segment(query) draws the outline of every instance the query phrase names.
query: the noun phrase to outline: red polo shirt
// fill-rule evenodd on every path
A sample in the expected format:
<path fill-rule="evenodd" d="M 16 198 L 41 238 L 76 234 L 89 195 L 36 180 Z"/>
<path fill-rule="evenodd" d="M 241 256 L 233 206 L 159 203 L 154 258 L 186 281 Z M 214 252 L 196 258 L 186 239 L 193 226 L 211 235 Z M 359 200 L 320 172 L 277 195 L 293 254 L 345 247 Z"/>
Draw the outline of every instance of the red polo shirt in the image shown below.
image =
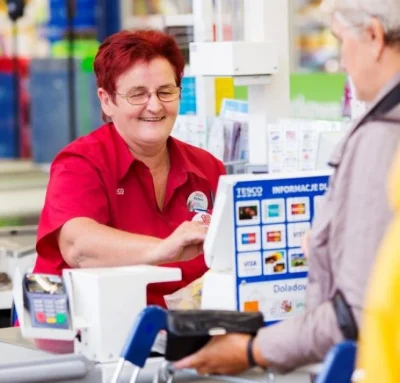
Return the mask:
<path fill-rule="evenodd" d="M 157 205 L 151 173 L 144 163 L 135 159 L 111 122 L 104 125 L 89 135 L 79 138 L 61 151 L 52 163 L 45 203 L 40 219 L 38 230 L 37 249 L 38 255 L 34 272 L 41 273 L 61 274 L 63 269 L 69 267 L 62 257 L 56 239 L 57 231 L 68 221 L 76 217 L 87 217 L 95 220 L 99 223 L 128 232 L 164 238 L 168 236 L 184 221 L 191 220 L 195 213 L 188 211 L 187 200 L 191 192 L 202 191 L 207 197 L 209 210 L 212 206 L 211 196 L 216 190 L 219 176 L 225 173 L 223 164 L 209 153 L 201 149 L 189 145 L 171 137 L 168 141 L 171 165 L 166 188 L 164 207 L 161 212 Z M 163 266 L 182 268 L 182 281 L 154 284 L 148 287 L 148 304 L 165 305 L 163 297 L 185 286 L 202 275 L 207 269 L 202 255 L 190 261 L 167 264 Z"/>

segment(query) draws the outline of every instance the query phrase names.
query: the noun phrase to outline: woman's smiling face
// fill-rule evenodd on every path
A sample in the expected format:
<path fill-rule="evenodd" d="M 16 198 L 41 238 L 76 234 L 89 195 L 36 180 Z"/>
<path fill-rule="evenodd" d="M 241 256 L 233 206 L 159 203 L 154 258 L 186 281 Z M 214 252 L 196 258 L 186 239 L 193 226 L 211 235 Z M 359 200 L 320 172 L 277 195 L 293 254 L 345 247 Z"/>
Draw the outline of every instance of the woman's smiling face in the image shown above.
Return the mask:
<path fill-rule="evenodd" d="M 179 88 L 176 88 L 175 72 L 169 61 L 163 58 L 155 58 L 148 62 L 139 62 L 135 64 L 118 78 L 116 84 L 116 93 L 113 100 L 103 89 L 99 88 L 99 97 L 101 101 L 103 110 L 112 120 L 116 128 L 128 146 L 139 146 L 144 147 L 162 144 L 166 142 L 173 128 L 179 109 L 179 94 L 175 100 L 166 102 L 159 99 L 157 93 L 168 96 L 172 92 L 179 92 Z M 140 105 L 132 105 L 128 100 L 132 102 L 140 102 Z M 147 93 L 151 93 L 148 98 Z"/>

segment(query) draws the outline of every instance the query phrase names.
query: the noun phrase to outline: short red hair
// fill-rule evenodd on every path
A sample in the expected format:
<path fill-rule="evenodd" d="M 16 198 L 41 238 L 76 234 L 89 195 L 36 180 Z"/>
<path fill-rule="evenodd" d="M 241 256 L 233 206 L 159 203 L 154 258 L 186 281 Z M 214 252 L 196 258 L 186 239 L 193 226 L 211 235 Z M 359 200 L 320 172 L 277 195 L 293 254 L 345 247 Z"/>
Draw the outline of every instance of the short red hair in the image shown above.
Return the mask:
<path fill-rule="evenodd" d="M 100 46 L 94 61 L 94 70 L 96 77 L 98 88 L 103 87 L 115 102 L 116 82 L 119 76 L 129 69 L 137 62 L 149 62 L 153 59 L 158 57 L 165 58 L 173 67 L 177 86 L 180 86 L 185 64 L 184 57 L 174 38 L 160 31 L 154 30 L 144 30 L 130 31 L 124 30 L 107 37 Z M 103 120 L 107 122 L 107 116 L 102 112 Z"/>

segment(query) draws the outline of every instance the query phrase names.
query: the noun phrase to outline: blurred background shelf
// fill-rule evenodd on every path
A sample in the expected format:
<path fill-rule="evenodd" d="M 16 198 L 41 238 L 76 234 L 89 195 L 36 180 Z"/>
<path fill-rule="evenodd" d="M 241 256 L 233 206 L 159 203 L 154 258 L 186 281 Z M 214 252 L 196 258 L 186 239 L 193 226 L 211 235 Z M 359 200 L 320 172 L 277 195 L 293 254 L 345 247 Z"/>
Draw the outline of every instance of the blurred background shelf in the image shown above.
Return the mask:
<path fill-rule="evenodd" d="M 0 217 L 20 217 L 24 216 L 29 217 L 39 216 L 41 210 L 44 202 L 46 188 L 48 181 L 48 173 L 42 170 L 40 166 L 34 164 L 30 161 L 21 161 L 0 160 Z"/>

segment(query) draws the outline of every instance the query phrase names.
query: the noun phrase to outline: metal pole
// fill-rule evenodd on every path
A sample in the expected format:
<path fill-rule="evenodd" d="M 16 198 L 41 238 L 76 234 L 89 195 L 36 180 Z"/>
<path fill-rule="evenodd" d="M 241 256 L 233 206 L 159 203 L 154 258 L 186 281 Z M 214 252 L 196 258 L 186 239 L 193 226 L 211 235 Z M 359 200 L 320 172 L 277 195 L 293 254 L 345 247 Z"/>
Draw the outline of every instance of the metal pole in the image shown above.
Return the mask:
<path fill-rule="evenodd" d="M 74 54 L 74 29 L 73 20 L 75 12 L 75 0 L 67 0 L 66 7 L 67 5 L 67 28 L 68 50 L 68 98 L 69 120 L 69 138 L 70 142 L 76 139 L 78 135 L 77 129 L 76 118 L 75 89 L 75 81 L 76 73 L 75 75 Z"/>
<path fill-rule="evenodd" d="M 19 100 L 20 96 L 19 81 L 20 73 L 18 66 L 18 41 L 17 24 L 17 20 L 13 20 L 12 29 L 13 29 L 12 36 L 12 59 L 13 75 L 14 101 L 13 105 L 14 109 L 14 130 L 15 134 L 14 139 L 14 148 L 16 157 L 19 157 L 21 153 L 20 142 L 21 133 L 20 135 L 19 112 Z"/>

